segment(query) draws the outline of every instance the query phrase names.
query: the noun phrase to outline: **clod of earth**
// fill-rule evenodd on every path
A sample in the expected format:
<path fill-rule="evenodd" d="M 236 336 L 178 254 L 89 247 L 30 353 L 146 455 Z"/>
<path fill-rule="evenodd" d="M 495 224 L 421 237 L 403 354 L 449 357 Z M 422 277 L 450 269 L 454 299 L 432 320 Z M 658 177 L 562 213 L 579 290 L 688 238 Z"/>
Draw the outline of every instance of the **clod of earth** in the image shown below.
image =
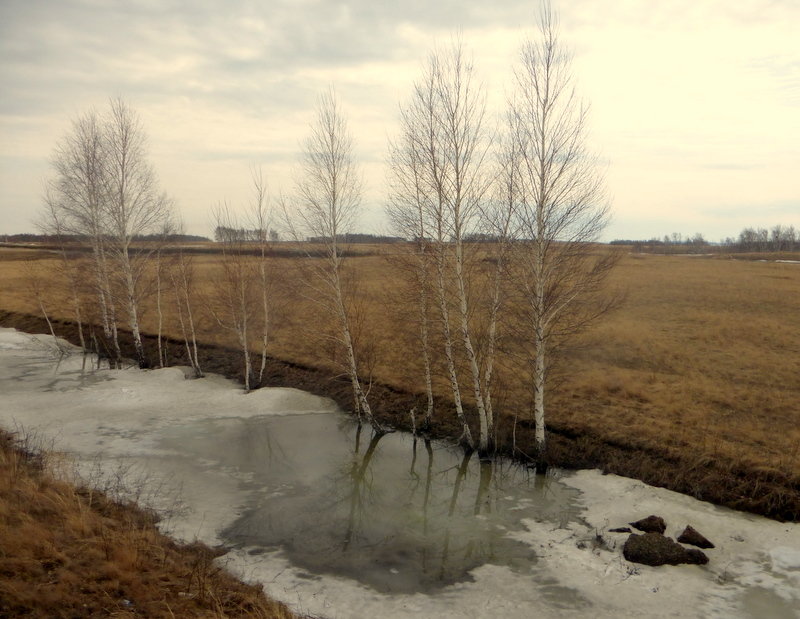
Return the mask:
<path fill-rule="evenodd" d="M 647 533 L 652 532 L 662 534 L 666 531 L 666 524 L 662 517 L 651 515 L 648 517 L 629 524 L 638 530 Z"/>
<path fill-rule="evenodd" d="M 676 540 L 681 543 L 693 545 L 697 547 L 706 549 L 715 548 L 714 544 L 688 524 L 684 530 Z"/>
<path fill-rule="evenodd" d="M 654 532 L 649 532 L 642 535 L 631 534 L 623 547 L 623 555 L 627 561 L 653 566 L 688 564 L 695 564 L 702 565 L 708 563 L 708 558 L 702 551 L 695 549 L 687 549 L 670 538 Z"/>

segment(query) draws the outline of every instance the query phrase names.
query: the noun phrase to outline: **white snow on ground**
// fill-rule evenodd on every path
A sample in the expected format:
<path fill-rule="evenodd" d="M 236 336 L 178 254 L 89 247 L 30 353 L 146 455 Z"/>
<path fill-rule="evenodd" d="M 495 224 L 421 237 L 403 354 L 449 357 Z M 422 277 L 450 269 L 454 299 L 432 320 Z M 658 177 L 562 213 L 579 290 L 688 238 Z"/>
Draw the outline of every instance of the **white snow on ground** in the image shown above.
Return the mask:
<path fill-rule="evenodd" d="M 800 617 L 800 525 L 782 523 L 720 507 L 638 481 L 593 470 L 576 472 L 562 480 L 581 492 L 580 503 L 585 506 L 584 518 L 589 526 L 589 533 L 599 532 L 609 544 L 612 552 L 597 550 L 576 555 L 565 541 L 564 532 L 541 532 L 530 522 L 530 540 L 541 548 L 548 561 L 558 565 L 569 565 L 571 569 L 559 571 L 559 578 L 564 585 L 577 587 L 591 599 L 611 596 L 634 600 L 644 616 L 729 617 Z M 691 525 L 715 543 L 716 548 L 705 550 L 710 560 L 707 566 L 653 567 L 628 563 L 619 554 L 627 535 L 611 533 L 607 529 L 623 526 L 628 522 L 651 514 L 661 515 L 668 524 L 667 535 L 676 539 L 686 525 Z M 573 540 L 587 533 L 582 527 L 575 527 Z M 753 605 L 750 596 L 757 587 L 759 603 Z M 768 611 L 764 613 L 760 603 L 767 603 Z"/>
<path fill-rule="evenodd" d="M 263 583 L 267 592 L 304 612 L 334 617 L 466 617 L 800 617 L 800 527 L 725 509 L 634 480 L 582 470 L 561 480 L 580 491 L 584 522 L 557 529 L 554 524 L 525 520 L 525 531 L 510 534 L 534 548 L 539 560 L 530 573 L 517 573 L 505 567 L 486 565 L 473 570 L 474 581 L 455 584 L 431 594 L 395 595 L 378 593 L 348 578 L 312 575 L 292 566 L 281 551 L 250 555 L 246 548 L 230 552 L 222 560 L 243 577 Z M 107 474 L 132 464 L 167 505 L 178 491 L 185 509 L 168 520 L 169 531 L 181 539 L 197 539 L 212 544 L 218 543 L 217 533 L 235 519 L 247 499 L 238 471 L 221 468 L 214 459 L 188 461 L 157 447 L 160 431 L 194 420 L 330 412 L 337 410 L 332 401 L 291 389 L 266 389 L 247 394 L 231 381 L 212 376 L 202 380 L 185 380 L 184 369 L 84 371 L 87 359 L 63 341 L 57 346 L 50 336 L 34 336 L 0 328 L 0 426 L 10 429 L 20 428 L 54 440 L 57 448 L 77 454 L 86 472 L 97 466 Z M 606 531 L 651 514 L 661 515 L 668 523 L 667 535 L 675 536 L 689 523 L 718 546 L 706 552 L 711 560 L 707 566 L 649 567 L 627 563 L 620 554 L 626 535 Z M 595 544 L 598 532 L 607 545 Z M 59 348 L 74 353 L 60 357 Z"/>
<path fill-rule="evenodd" d="M 77 348 L 62 340 L 55 341 L 51 336 L 26 334 L 0 327 L 0 425 L 54 440 L 57 449 L 81 455 L 79 472 L 102 486 L 115 483 L 118 478 L 145 494 L 154 507 L 164 510 L 183 507 L 188 518 L 170 518 L 171 532 L 181 539 L 200 538 L 211 544 L 218 543 L 216 533 L 234 518 L 246 497 L 238 488 L 236 471 L 215 470 L 211 460 L 199 469 L 155 447 L 161 432 L 167 428 L 200 419 L 233 417 L 242 418 L 266 414 L 285 415 L 336 411 L 338 407 L 331 400 L 293 389 L 264 389 L 247 394 L 233 382 L 213 374 L 201 380 L 186 380 L 186 369 L 176 367 L 145 371 L 135 369 L 91 371 L 92 357 L 84 357 Z"/>

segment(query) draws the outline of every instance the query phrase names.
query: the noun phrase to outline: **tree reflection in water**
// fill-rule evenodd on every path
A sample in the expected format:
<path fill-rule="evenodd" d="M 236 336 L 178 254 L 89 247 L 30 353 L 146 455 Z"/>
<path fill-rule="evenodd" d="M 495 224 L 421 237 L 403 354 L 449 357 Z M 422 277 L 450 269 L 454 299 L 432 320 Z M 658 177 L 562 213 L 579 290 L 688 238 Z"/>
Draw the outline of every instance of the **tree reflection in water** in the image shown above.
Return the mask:
<path fill-rule="evenodd" d="M 469 571 L 486 563 L 505 565 L 515 570 L 529 571 L 536 560 L 532 547 L 513 539 L 509 534 L 524 529 L 523 518 L 550 522 L 552 526 L 562 526 L 576 514 L 572 503 L 576 493 L 558 482 L 556 473 L 544 477 L 504 459 L 479 459 L 476 453 L 401 433 L 377 434 L 339 415 L 306 415 L 243 421 L 239 439 L 228 437 L 240 448 L 236 466 L 244 466 L 255 498 L 238 520 L 222 534 L 228 542 L 247 547 L 252 553 L 281 548 L 293 563 L 313 575 L 324 572 L 349 576 L 380 591 L 407 592 L 432 590 L 451 583 L 471 579 Z"/>

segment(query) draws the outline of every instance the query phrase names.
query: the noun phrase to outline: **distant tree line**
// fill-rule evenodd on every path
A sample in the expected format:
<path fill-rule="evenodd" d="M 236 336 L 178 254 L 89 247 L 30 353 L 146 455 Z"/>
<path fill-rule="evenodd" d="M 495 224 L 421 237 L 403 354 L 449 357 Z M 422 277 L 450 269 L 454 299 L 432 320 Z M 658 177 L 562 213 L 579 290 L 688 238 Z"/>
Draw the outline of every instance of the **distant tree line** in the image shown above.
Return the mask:
<path fill-rule="evenodd" d="M 680 233 L 675 232 L 670 235 L 666 235 L 661 239 L 654 237 L 648 240 L 615 239 L 609 243 L 613 246 L 629 246 L 637 253 L 695 253 L 708 252 L 712 246 L 700 233 L 685 237 Z"/>
<path fill-rule="evenodd" d="M 630 246 L 635 253 L 711 253 L 734 252 L 785 252 L 800 251 L 800 233 L 792 226 L 776 225 L 769 229 L 748 227 L 742 230 L 737 237 L 728 237 L 716 243 L 709 242 L 699 233 L 689 236 L 684 236 L 676 232 L 659 239 L 654 237 L 648 240 L 615 239 L 609 243 L 613 246 Z"/>
<path fill-rule="evenodd" d="M 403 242 L 407 239 L 397 236 L 389 236 L 369 234 L 359 233 L 346 233 L 337 235 L 337 242 L 348 244 L 371 244 L 394 243 Z M 306 238 L 306 240 L 313 243 L 326 242 L 330 239 L 327 237 L 314 236 Z"/>
<path fill-rule="evenodd" d="M 23 233 L 22 234 L 4 235 L 0 235 L 0 242 L 13 243 L 42 243 L 53 244 L 65 242 L 70 243 L 82 243 L 88 240 L 88 236 L 77 234 L 45 234 Z M 210 242 L 209 238 L 204 236 L 184 234 L 172 234 L 162 235 L 149 234 L 145 235 L 135 235 L 132 240 L 144 242 L 153 241 L 164 241 L 177 243 L 196 242 Z"/>
<path fill-rule="evenodd" d="M 215 243 L 236 243 L 259 242 L 263 240 L 268 240 L 272 242 L 280 241 L 280 233 L 274 228 L 263 229 L 255 228 L 250 229 L 246 228 L 237 228 L 219 225 L 215 227 L 214 236 Z"/>
<path fill-rule="evenodd" d="M 792 226 L 776 225 L 769 229 L 748 227 L 741 231 L 737 238 L 726 238 L 722 244 L 731 251 L 744 252 L 772 252 L 795 251 L 800 250 L 800 233 Z"/>

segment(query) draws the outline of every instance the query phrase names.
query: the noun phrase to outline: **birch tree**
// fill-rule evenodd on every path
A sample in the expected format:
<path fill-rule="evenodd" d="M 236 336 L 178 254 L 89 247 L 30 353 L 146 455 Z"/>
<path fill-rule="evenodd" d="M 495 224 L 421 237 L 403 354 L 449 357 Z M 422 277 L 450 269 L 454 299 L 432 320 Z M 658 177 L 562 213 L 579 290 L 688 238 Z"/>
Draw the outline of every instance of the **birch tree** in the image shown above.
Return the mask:
<path fill-rule="evenodd" d="M 449 50 L 432 52 L 425 66 L 422 78 L 415 83 L 411 100 L 401 111 L 402 138 L 391 166 L 402 200 L 394 199 L 395 205 L 409 204 L 408 216 L 433 238 L 434 281 L 444 343 L 444 352 L 457 414 L 462 426 L 462 440 L 472 447 L 474 443 L 465 414 L 457 369 L 456 346 L 460 346 L 466 359 L 480 428 L 478 449 L 484 452 L 488 449 L 493 423 L 481 374 L 481 362 L 470 324 L 472 310 L 467 272 L 466 238 L 478 225 L 481 207 L 492 183 L 486 171 L 487 155 L 491 143 L 485 124 L 485 96 L 475 77 L 473 67 L 458 42 Z M 419 215 L 413 214 L 413 208 L 419 209 Z"/>
<path fill-rule="evenodd" d="M 106 167 L 105 159 L 107 152 L 104 145 L 103 122 L 98 113 L 92 110 L 74 120 L 71 129 L 57 145 L 52 158 L 52 165 L 55 175 L 47 184 L 45 203 L 44 225 L 65 235 L 85 240 L 91 248 L 92 262 L 91 277 L 105 339 L 111 343 L 115 363 L 119 363 L 121 356 L 117 326 L 116 307 L 111 282 L 111 269 L 108 261 L 105 218 L 106 185 L 104 178 Z"/>
<path fill-rule="evenodd" d="M 343 270 L 344 257 L 341 245 L 342 239 L 351 228 L 359 211 L 362 192 L 362 182 L 353 154 L 353 142 L 345 119 L 333 91 L 329 90 L 319 97 L 316 117 L 304 145 L 296 187 L 299 205 L 296 215 L 296 223 L 292 223 L 295 238 L 302 234 L 320 240 L 323 245 L 323 255 L 319 268 L 315 267 L 311 283 L 316 303 L 337 322 L 337 343 L 345 360 L 345 371 L 352 385 L 356 410 L 360 420 L 362 416 L 379 432 L 385 431 L 374 417 L 368 398 L 368 387 L 362 383 L 353 330 L 352 308 L 348 298 Z"/>
<path fill-rule="evenodd" d="M 272 212 L 266 182 L 260 169 L 252 172 L 254 198 L 251 203 L 248 216 L 253 229 L 258 248 L 258 269 L 261 297 L 261 359 L 257 382 L 261 383 L 266 366 L 270 323 L 270 290 L 273 284 L 269 275 L 268 251 L 274 230 L 272 226 Z"/>
<path fill-rule="evenodd" d="M 196 322 L 193 299 L 196 292 L 194 282 L 194 271 L 192 257 L 186 255 L 180 250 L 174 263 L 170 265 L 169 275 L 175 297 L 175 306 L 181 331 L 189 361 L 196 378 L 202 378 L 203 374 L 199 360 L 196 330 Z"/>
<path fill-rule="evenodd" d="M 260 170 L 255 168 L 252 172 L 252 197 L 244 217 L 237 216 L 226 204 L 219 205 L 213 212 L 217 241 L 220 245 L 222 256 L 220 263 L 221 271 L 214 279 L 215 293 L 207 304 L 218 325 L 234 335 L 243 356 L 245 389 L 249 391 L 253 385 L 261 385 L 266 366 L 269 337 L 273 277 L 270 268 L 269 252 L 272 241 L 272 214 L 266 182 Z M 254 370 L 251 348 L 257 338 L 260 344 L 260 362 L 258 372 Z M 184 304 L 189 319 L 189 298 Z"/>
<path fill-rule="evenodd" d="M 428 207 L 423 177 L 422 161 L 410 129 L 414 126 L 404 121 L 404 132 L 396 142 L 390 144 L 390 195 L 387 213 L 395 232 L 404 237 L 411 239 L 412 245 L 410 268 L 404 270 L 409 276 L 412 293 L 416 298 L 413 303 L 418 325 L 419 350 L 423 366 L 423 377 L 427 402 L 424 417 L 424 425 L 430 425 L 433 416 L 434 402 L 432 372 L 432 353 L 430 341 L 430 298 L 432 290 L 432 249 L 426 214 Z"/>
<path fill-rule="evenodd" d="M 514 211 L 514 225 L 520 237 L 515 244 L 515 280 L 520 294 L 523 336 L 531 345 L 530 360 L 534 400 L 535 438 L 539 452 L 545 449 L 545 390 L 551 350 L 555 343 L 572 334 L 605 311 L 609 306 L 595 298 L 615 261 L 615 256 L 592 247 L 608 222 L 609 212 L 596 159 L 586 148 L 587 106 L 576 97 L 571 70 L 571 58 L 559 42 L 556 20 L 548 5 L 541 12 L 538 39 L 524 42 L 515 72 L 515 90 L 510 106 L 514 185 L 510 187 Z"/>
<path fill-rule="evenodd" d="M 108 250 L 114 261 L 124 307 L 126 308 L 137 361 L 142 368 L 147 365 L 140 329 L 140 304 L 142 293 L 141 280 L 148 255 L 156 248 L 134 250 L 132 246 L 135 237 L 169 230 L 171 205 L 165 194 L 159 192 L 156 174 L 147 159 L 146 145 L 147 138 L 138 115 L 121 99 L 111 99 L 109 113 L 103 126 L 103 172 L 102 177 L 104 192 L 103 211 Z"/>
<path fill-rule="evenodd" d="M 69 242 L 65 234 L 62 219 L 62 215 L 59 211 L 57 198 L 52 194 L 51 188 L 47 187 L 45 196 L 46 210 L 37 225 L 42 233 L 54 236 L 58 244 L 61 257 L 60 279 L 67 288 L 73 310 L 73 314 L 77 325 L 80 345 L 83 350 L 87 350 L 86 340 L 84 336 L 84 315 L 83 308 L 81 266 L 79 261 L 69 256 Z"/>
<path fill-rule="evenodd" d="M 250 342 L 258 309 L 257 281 L 250 258 L 247 254 L 243 230 L 228 205 L 222 204 L 215 209 L 213 217 L 217 230 L 225 230 L 229 232 L 221 236 L 219 241 L 221 249 L 220 272 L 212 278 L 214 289 L 213 295 L 208 299 L 207 305 L 214 319 L 219 326 L 233 335 L 242 353 L 245 391 L 250 391 L 254 378 L 250 348 Z"/>

